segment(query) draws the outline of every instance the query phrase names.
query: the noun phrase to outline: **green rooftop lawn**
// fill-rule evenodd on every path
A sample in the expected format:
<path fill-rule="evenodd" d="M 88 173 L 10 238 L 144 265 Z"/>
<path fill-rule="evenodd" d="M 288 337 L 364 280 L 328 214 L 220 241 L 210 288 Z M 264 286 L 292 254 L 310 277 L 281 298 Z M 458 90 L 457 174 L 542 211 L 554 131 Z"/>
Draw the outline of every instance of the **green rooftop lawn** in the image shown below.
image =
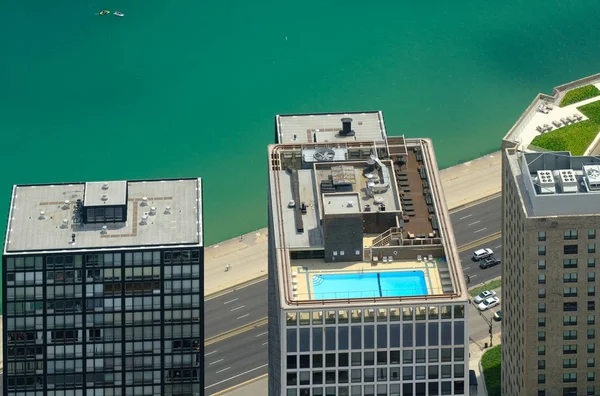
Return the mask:
<path fill-rule="evenodd" d="M 536 146 L 551 151 L 570 151 L 572 155 L 583 155 L 585 151 L 593 141 L 600 130 L 600 101 L 596 101 L 580 107 L 577 109 L 590 119 L 562 127 L 558 129 L 536 136 L 531 143 L 532 146 Z"/>
<path fill-rule="evenodd" d="M 483 354 L 481 362 L 488 396 L 501 396 L 501 344 L 490 349 Z"/>
<path fill-rule="evenodd" d="M 595 97 L 600 95 L 600 90 L 596 86 L 592 85 L 588 85 L 570 91 L 566 93 L 563 99 L 560 104 L 560 107 L 564 107 L 568 105 L 582 101 L 591 98 Z"/>

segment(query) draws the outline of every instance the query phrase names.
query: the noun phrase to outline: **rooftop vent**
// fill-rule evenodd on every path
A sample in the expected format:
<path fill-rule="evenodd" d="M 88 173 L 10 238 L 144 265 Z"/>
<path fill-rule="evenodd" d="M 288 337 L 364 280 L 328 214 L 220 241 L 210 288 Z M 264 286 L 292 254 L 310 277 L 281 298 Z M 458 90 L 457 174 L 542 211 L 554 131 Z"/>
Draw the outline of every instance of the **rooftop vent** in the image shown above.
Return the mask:
<path fill-rule="evenodd" d="M 564 193 L 574 193 L 578 191 L 578 183 L 574 171 L 570 169 L 564 170 L 559 170 L 559 183 Z"/>
<path fill-rule="evenodd" d="M 101 198 L 103 202 L 104 201 L 107 201 L 108 199 L 108 195 L 104 194 L 103 194 Z"/>
<path fill-rule="evenodd" d="M 103 190 L 107 190 L 109 187 L 110 186 L 106 183 L 105 182 L 102 186 L 102 187 Z"/>
<path fill-rule="evenodd" d="M 142 199 L 141 206 L 147 206 L 148 204 L 148 199 L 147 197 L 143 197 Z"/>
<path fill-rule="evenodd" d="M 154 216 L 156 213 L 156 209 L 155 207 L 151 207 L 149 214 L 150 216 Z"/>
<path fill-rule="evenodd" d="M 347 206 L 347 207 L 351 207 L 350 208 L 354 206 L 352 201 L 348 201 Z"/>
<path fill-rule="evenodd" d="M 583 169 L 585 177 L 585 181 L 587 185 L 589 191 L 600 191 L 600 166 L 596 165 L 583 165 Z"/>
<path fill-rule="evenodd" d="M 165 209 L 164 214 L 170 214 L 171 212 L 171 206 L 166 206 Z"/>
<path fill-rule="evenodd" d="M 353 119 L 348 117 L 346 117 L 341 119 L 342 123 L 342 129 L 339 133 L 340 135 L 345 136 L 354 136 L 355 132 L 353 131 L 351 126 Z"/>
<path fill-rule="evenodd" d="M 333 161 L 335 157 L 335 151 L 330 148 L 320 147 L 316 149 L 313 155 L 314 160 L 318 162 L 325 161 Z"/>
<path fill-rule="evenodd" d="M 292 208 L 296 206 L 296 204 L 294 200 L 289 200 L 288 205 L 289 208 Z"/>
<path fill-rule="evenodd" d="M 45 211 L 40 211 L 39 220 L 44 220 L 46 218 L 45 215 Z"/>
<path fill-rule="evenodd" d="M 144 214 L 142 217 L 140 224 L 141 225 L 147 225 L 148 217 L 148 215 Z"/>
<path fill-rule="evenodd" d="M 549 194 L 556 193 L 556 186 L 554 178 L 551 171 L 547 170 L 537 170 L 538 181 L 537 185 L 538 184 L 540 188 L 540 194 Z"/>
<path fill-rule="evenodd" d="M 70 200 L 65 200 L 63 205 L 63 209 L 65 209 L 65 210 L 70 208 Z"/>
<path fill-rule="evenodd" d="M 68 228 L 68 224 L 69 220 L 67 219 L 63 219 L 62 222 L 61 228 L 66 229 L 64 228 Z"/>
<path fill-rule="evenodd" d="M 106 226 L 102 226 L 101 234 L 107 234 L 107 226 L 105 225 Z"/>

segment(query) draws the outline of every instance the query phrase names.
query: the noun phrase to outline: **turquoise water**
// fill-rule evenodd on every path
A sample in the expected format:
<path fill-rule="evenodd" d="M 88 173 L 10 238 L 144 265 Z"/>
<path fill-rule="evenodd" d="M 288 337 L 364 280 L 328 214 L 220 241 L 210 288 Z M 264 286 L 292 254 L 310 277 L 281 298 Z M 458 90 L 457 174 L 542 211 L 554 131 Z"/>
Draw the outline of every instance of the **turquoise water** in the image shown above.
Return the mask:
<path fill-rule="evenodd" d="M 210 244 L 266 226 L 266 145 L 274 140 L 273 118 L 276 113 L 383 110 L 389 134 L 432 137 L 441 168 L 497 150 L 501 139 L 537 93 L 598 71 L 600 36 L 594 33 L 600 11 L 600 2 L 590 0 L 470 1 L 453 2 L 355 1 L 308 0 L 303 2 L 255 1 L 202 2 L 186 0 L 176 2 L 117 0 L 30 2 L 6 0 L 0 18 L 0 168 L 0 224 L 5 225 L 12 183 L 25 183 L 196 176 L 204 177 L 205 243 Z M 95 15 L 103 9 L 124 11 L 125 18 Z"/>
<path fill-rule="evenodd" d="M 399 271 L 397 272 L 388 272 L 374 273 L 374 272 L 351 274 L 334 274 L 316 275 L 312 277 L 313 287 L 313 294 L 312 298 L 316 300 L 348 298 L 393 297 L 401 297 L 428 294 L 423 271 Z"/>

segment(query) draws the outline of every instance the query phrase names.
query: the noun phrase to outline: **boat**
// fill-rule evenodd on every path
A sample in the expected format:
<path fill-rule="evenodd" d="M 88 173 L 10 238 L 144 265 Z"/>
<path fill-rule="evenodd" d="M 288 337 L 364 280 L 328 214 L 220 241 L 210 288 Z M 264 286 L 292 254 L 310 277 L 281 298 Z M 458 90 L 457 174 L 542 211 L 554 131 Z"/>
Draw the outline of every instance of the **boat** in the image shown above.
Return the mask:
<path fill-rule="evenodd" d="M 101 15 L 106 15 L 110 13 L 110 11 L 108 10 L 103 10 L 98 14 Z"/>
<path fill-rule="evenodd" d="M 115 11 L 114 14 L 115 15 L 121 17 L 125 16 L 124 15 L 123 13 L 119 11 Z"/>

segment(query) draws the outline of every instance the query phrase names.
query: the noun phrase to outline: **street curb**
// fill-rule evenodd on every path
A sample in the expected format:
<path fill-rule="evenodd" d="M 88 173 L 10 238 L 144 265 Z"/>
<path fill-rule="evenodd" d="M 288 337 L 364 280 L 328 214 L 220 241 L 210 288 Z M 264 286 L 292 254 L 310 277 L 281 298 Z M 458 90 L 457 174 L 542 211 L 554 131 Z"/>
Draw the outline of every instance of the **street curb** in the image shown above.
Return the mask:
<path fill-rule="evenodd" d="M 470 207 L 475 206 L 482 203 L 496 198 L 501 196 L 501 189 L 500 191 L 490 194 L 472 201 L 462 204 L 459 205 L 453 208 L 449 209 L 449 214 L 453 214 L 454 213 Z"/>
<path fill-rule="evenodd" d="M 233 292 L 264 280 L 268 280 L 268 275 L 260 275 L 260 276 L 249 279 L 241 283 L 235 285 L 210 294 L 204 295 L 204 301 L 207 301 L 216 298 L 220 297 L 229 293 Z"/>
<path fill-rule="evenodd" d="M 493 278 L 486 281 L 472 286 L 467 289 L 467 291 L 471 290 L 475 288 L 481 287 L 483 285 L 487 283 L 489 283 L 493 281 L 501 279 L 501 276 L 499 276 L 494 278 Z"/>
<path fill-rule="evenodd" d="M 481 376 L 483 388 L 485 395 L 486 396 L 488 396 L 488 393 L 485 379 L 484 372 L 482 366 L 482 360 L 480 356 L 478 363 L 478 366 Z"/>

